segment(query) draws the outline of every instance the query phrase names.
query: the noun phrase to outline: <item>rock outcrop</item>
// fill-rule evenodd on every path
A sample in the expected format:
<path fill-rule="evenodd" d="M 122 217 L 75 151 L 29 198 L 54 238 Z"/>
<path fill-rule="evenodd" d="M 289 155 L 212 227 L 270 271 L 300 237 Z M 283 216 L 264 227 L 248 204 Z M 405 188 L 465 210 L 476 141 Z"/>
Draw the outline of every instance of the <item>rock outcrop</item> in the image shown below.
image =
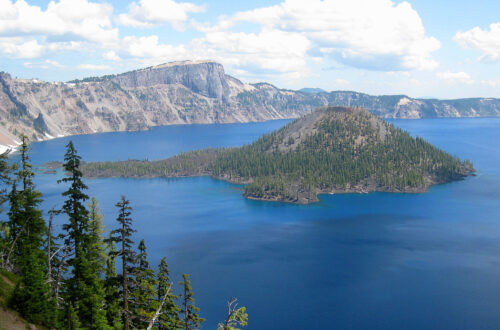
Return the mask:
<path fill-rule="evenodd" d="M 443 101 L 435 100 L 413 99 L 403 95 L 391 96 L 375 96 L 349 91 L 324 92 L 316 89 L 314 93 L 280 89 L 267 83 L 246 84 L 226 74 L 222 65 L 211 61 L 186 61 L 170 63 L 116 75 L 88 78 L 65 83 L 50 83 L 37 80 L 13 79 L 8 73 L 0 73 L 0 145 L 14 144 L 17 135 L 22 132 L 36 141 L 65 135 L 86 134 L 100 132 L 148 129 L 153 126 L 175 124 L 248 122 L 298 117 L 308 113 L 316 107 L 326 105 L 349 106 L 362 106 L 379 116 L 385 118 L 473 117 L 500 115 L 500 99 L 467 99 Z"/>

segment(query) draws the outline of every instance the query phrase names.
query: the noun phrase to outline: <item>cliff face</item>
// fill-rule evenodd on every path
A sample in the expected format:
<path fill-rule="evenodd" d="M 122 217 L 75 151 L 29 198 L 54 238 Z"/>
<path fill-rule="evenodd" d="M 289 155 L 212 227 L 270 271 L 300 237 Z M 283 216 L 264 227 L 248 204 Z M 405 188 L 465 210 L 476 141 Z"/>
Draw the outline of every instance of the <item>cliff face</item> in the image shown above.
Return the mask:
<path fill-rule="evenodd" d="M 92 78 L 66 83 L 51 83 L 34 80 L 14 79 L 7 73 L 0 73 L 0 145 L 13 144 L 17 134 L 23 132 L 31 138 L 40 140 L 58 136 L 122 130 L 140 130 L 159 125 L 178 124 L 247 122 L 299 117 L 322 105 L 361 106 L 383 118 L 469 117 L 474 116 L 500 116 L 500 99 L 468 99 L 447 101 L 414 99 L 404 96 L 371 96 L 366 94 L 345 91 L 309 93 L 279 89 L 267 83 L 247 84 L 225 74 L 222 65 L 209 61 L 192 62 L 187 61 L 166 64 L 116 75 Z"/>

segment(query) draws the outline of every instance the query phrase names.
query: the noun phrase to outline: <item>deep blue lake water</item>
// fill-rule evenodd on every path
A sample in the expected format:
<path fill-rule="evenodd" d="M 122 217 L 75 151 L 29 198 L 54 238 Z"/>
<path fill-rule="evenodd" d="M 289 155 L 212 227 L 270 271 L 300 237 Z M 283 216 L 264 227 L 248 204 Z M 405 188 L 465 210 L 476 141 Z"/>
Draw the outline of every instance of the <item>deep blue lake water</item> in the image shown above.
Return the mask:
<path fill-rule="evenodd" d="M 190 273 L 197 305 L 206 319 L 203 329 L 212 329 L 225 318 L 226 301 L 233 296 L 249 309 L 249 329 L 489 329 L 500 327 L 500 118 L 464 119 L 394 120 L 395 124 L 455 155 L 473 160 L 478 175 L 459 182 L 433 187 L 428 193 L 418 194 L 377 193 L 321 196 L 320 203 L 304 206 L 245 200 L 241 195 L 241 187 L 207 178 L 167 179 L 88 179 L 89 194 L 99 199 L 107 228 L 114 228 L 117 213 L 114 206 L 122 193 L 132 202 L 137 243 L 142 237 L 146 240 L 151 264 L 156 265 L 166 255 L 175 282 L 183 272 Z M 159 127 L 147 132 L 112 133 L 70 137 L 34 144 L 31 153 L 33 163 L 40 164 L 50 160 L 62 160 L 66 143 L 71 139 L 85 161 L 165 158 L 183 151 L 208 147 L 239 146 L 284 125 L 288 121 L 273 121 L 264 123 Z M 63 187 L 55 183 L 61 174 L 40 174 L 36 181 L 39 189 L 44 195 L 44 208 L 60 207 Z"/>

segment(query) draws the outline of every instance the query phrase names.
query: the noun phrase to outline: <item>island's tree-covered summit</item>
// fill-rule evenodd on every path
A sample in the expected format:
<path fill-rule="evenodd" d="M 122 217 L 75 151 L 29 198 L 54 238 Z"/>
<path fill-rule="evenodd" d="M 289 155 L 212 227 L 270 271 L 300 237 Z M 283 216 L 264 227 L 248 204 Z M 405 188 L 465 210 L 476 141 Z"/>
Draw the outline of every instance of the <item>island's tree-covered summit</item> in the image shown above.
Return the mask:
<path fill-rule="evenodd" d="M 421 138 L 414 138 L 404 131 L 378 118 L 363 108 L 323 107 L 289 124 L 277 131 L 263 136 L 253 143 L 239 148 L 211 149 L 186 153 L 164 160 L 152 161 L 99 162 L 86 164 L 83 168 L 85 175 L 91 177 L 175 177 L 208 175 L 231 182 L 247 184 L 244 195 L 249 198 L 304 203 L 317 201 L 317 193 L 356 193 L 374 191 L 401 192 L 424 192 L 430 185 L 458 180 L 473 172 L 472 164 L 468 161 L 463 162 L 457 158 L 433 146 Z"/>

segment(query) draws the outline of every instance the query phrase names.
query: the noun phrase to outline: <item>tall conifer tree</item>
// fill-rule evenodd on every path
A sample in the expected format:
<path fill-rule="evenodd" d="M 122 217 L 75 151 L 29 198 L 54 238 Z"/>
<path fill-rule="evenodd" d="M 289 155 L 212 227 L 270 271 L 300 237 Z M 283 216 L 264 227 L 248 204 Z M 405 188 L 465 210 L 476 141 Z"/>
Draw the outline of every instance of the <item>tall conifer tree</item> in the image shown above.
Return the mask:
<path fill-rule="evenodd" d="M 20 147 L 21 159 L 21 166 L 17 174 L 17 179 L 22 189 L 17 191 L 15 183 L 11 195 L 12 206 L 9 212 L 9 225 L 13 234 L 11 247 L 15 252 L 15 260 L 14 264 L 22 277 L 14 291 L 12 303 L 21 314 L 31 322 L 48 325 L 52 324 L 50 307 L 51 307 L 49 286 L 46 282 L 46 262 L 44 250 L 45 223 L 42 216 L 42 212 L 39 208 L 42 201 L 40 192 L 36 190 L 33 180 L 34 175 L 28 154 L 28 140 L 26 136 L 21 136 L 22 143 Z"/>
<path fill-rule="evenodd" d="M 138 247 L 137 264 L 134 270 L 134 278 L 132 290 L 133 309 L 135 314 L 134 323 L 137 328 L 145 328 L 151 318 L 153 318 L 156 309 L 157 309 L 159 302 L 155 300 L 157 294 L 156 291 L 156 280 L 154 271 L 149 267 L 149 263 L 147 259 L 147 255 L 146 246 L 143 239 L 141 240 Z"/>
<path fill-rule="evenodd" d="M 188 274 L 182 274 L 183 281 L 179 283 L 183 286 L 183 295 L 182 300 L 183 300 L 181 313 L 183 316 L 182 324 L 182 328 L 186 330 L 192 330 L 198 328 L 201 323 L 205 321 L 205 319 L 198 316 L 199 308 L 194 305 L 195 301 L 190 282 Z"/>
<path fill-rule="evenodd" d="M 122 309 L 120 301 L 120 293 L 118 288 L 120 285 L 120 281 L 118 280 L 115 262 L 115 258 L 110 256 L 116 256 L 117 253 L 115 249 L 114 244 L 109 238 L 108 241 L 108 255 L 106 259 L 105 274 L 104 286 L 105 294 L 105 304 L 106 316 L 109 324 L 114 326 L 117 329 L 123 329 L 122 316 Z"/>
<path fill-rule="evenodd" d="M 69 222 L 62 227 L 68 232 L 66 244 L 72 247 L 73 257 L 67 262 L 72 268 L 72 276 L 67 281 L 67 300 L 73 304 L 74 312 L 82 326 L 94 329 L 102 328 L 105 314 L 102 308 L 104 304 L 104 294 L 102 286 L 102 281 L 99 277 L 99 252 L 94 251 L 99 249 L 99 239 L 93 231 L 91 224 L 90 215 L 84 203 L 89 197 L 83 191 L 89 188 L 83 183 L 80 168 L 80 162 L 81 158 L 77 153 L 71 140 L 67 146 L 67 150 L 64 158 L 65 162 L 63 166 L 68 175 L 59 181 L 69 184 L 69 189 L 61 194 L 66 198 L 62 210 L 68 216 Z"/>
<path fill-rule="evenodd" d="M 117 244 L 118 250 L 110 253 L 110 257 L 114 258 L 120 255 L 122 262 L 122 275 L 117 277 L 117 278 L 120 283 L 123 308 L 122 312 L 123 324 L 125 330 L 129 330 L 131 325 L 130 294 L 131 275 L 130 274 L 133 270 L 136 259 L 136 254 L 132 248 L 133 242 L 131 238 L 135 231 L 132 227 L 132 223 L 131 212 L 132 208 L 129 201 L 123 196 L 121 196 L 121 201 L 116 204 L 116 206 L 119 210 L 119 214 L 116 221 L 119 223 L 119 228 L 112 231 L 111 230 L 109 242 L 113 242 Z"/>
<path fill-rule="evenodd" d="M 158 319 L 158 329 L 162 330 L 171 329 L 176 329 L 180 327 L 180 316 L 179 318 L 180 308 L 175 304 L 175 300 L 178 296 L 173 295 L 171 290 L 169 290 L 171 285 L 169 269 L 165 258 L 166 257 L 162 258 L 158 267 L 157 280 L 157 290 L 158 296 L 157 300 L 160 301 L 164 298 L 164 295 L 167 295 L 165 302 L 160 315 Z"/>

